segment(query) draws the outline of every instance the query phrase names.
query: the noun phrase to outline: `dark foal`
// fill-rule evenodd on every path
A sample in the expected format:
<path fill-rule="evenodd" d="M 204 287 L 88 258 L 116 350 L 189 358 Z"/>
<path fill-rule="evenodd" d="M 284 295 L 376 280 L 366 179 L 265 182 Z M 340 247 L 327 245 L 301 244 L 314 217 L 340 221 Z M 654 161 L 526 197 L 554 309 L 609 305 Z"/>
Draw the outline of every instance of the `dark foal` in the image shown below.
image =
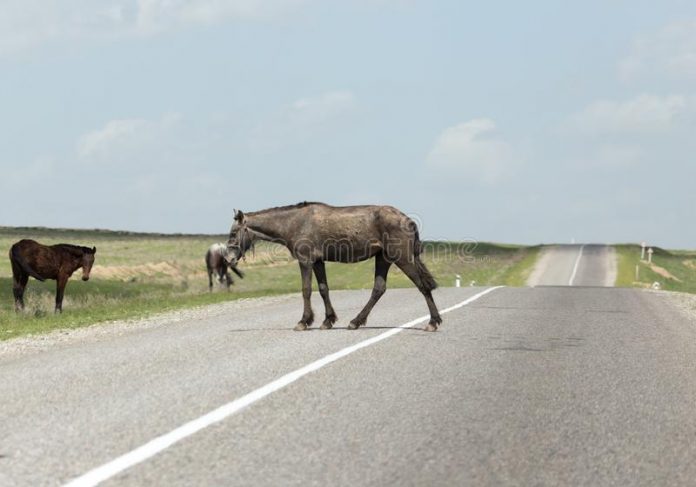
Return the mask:
<path fill-rule="evenodd" d="M 96 247 L 91 248 L 67 244 L 61 244 L 46 246 L 32 240 L 24 239 L 14 244 L 11 248 L 9 254 L 13 275 L 13 291 L 15 303 L 15 308 L 17 312 L 24 309 L 24 293 L 29 277 L 33 277 L 41 282 L 47 279 L 53 279 L 57 281 L 57 290 L 55 302 L 55 313 L 62 313 L 62 304 L 65 287 L 71 275 L 79 268 L 83 269 L 82 280 L 87 281 L 90 276 L 90 272 L 95 259 Z"/>

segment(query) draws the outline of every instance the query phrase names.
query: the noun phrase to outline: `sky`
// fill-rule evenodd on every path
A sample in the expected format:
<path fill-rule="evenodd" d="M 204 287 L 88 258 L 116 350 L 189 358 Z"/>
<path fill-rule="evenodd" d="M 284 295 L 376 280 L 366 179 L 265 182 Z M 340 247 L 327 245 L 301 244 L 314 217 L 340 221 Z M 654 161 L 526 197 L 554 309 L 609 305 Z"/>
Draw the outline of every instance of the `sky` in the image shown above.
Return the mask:
<path fill-rule="evenodd" d="M 250 211 L 307 200 L 339 205 L 389 203 L 418 220 L 424 238 L 536 244 L 558 242 L 642 242 L 674 248 L 696 248 L 696 2 L 683 0 L 527 1 L 301 0 L 0 0 L 0 225 L 111 229 L 152 232 L 227 233 L 235 208 Z"/>

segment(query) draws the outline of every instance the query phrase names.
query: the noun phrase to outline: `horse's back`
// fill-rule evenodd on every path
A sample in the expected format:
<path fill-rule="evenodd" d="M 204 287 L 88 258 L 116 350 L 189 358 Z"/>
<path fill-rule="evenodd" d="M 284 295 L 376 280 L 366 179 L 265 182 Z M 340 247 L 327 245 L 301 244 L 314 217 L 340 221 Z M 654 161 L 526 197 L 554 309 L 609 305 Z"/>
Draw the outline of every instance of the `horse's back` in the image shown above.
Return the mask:
<path fill-rule="evenodd" d="M 35 259 L 39 253 L 49 248 L 31 239 L 22 239 L 11 246 L 10 253 L 11 258 L 17 259 L 21 258 L 27 261 Z"/>
<path fill-rule="evenodd" d="M 206 254 L 206 262 L 209 269 L 216 269 L 220 267 L 224 264 L 224 256 L 227 249 L 225 245 L 221 243 L 215 243 L 210 246 Z"/>
<path fill-rule="evenodd" d="M 22 239 L 12 245 L 12 248 L 16 248 L 21 250 L 25 250 L 33 248 L 44 247 L 46 247 L 32 239 Z"/>
<path fill-rule="evenodd" d="M 222 243 L 213 243 L 209 248 L 209 252 L 213 253 L 224 254 L 226 251 L 226 245 Z"/>

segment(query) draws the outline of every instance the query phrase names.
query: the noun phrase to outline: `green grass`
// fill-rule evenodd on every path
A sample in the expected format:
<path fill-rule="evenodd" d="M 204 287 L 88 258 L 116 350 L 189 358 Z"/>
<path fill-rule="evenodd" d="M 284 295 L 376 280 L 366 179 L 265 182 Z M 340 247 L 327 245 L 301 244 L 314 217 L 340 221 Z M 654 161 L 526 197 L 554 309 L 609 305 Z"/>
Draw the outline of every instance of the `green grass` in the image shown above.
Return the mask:
<path fill-rule="evenodd" d="M 89 282 L 81 282 L 79 269 L 67 285 L 62 315 L 53 314 L 55 281 L 40 282 L 30 279 L 25 296 L 26 312 L 19 314 L 14 313 L 9 258 L 0 261 L 0 340 L 27 334 L 41 333 L 55 329 L 73 328 L 105 321 L 143 317 L 159 312 L 243 298 L 299 292 L 300 280 L 298 265 L 283 247 L 260 242 L 240 265 L 247 275 L 245 279 L 236 278 L 230 293 L 220 288 L 209 294 L 204 261 L 205 252 L 211 243 L 225 240 L 225 236 L 138 234 L 119 232 L 83 230 L 61 230 L 0 227 L 0 249 L 7 253 L 11 244 L 22 238 L 32 238 L 47 244 L 64 242 L 97 247 L 96 262 Z M 454 286 L 456 274 L 461 276 L 462 285 L 523 285 L 536 259 L 539 248 L 485 243 L 425 242 L 423 256 L 425 263 L 442 286 Z M 373 284 L 374 260 L 353 264 L 326 263 L 330 289 L 371 289 Z M 391 267 L 387 286 L 391 288 L 414 286 L 396 266 Z"/>
<path fill-rule="evenodd" d="M 261 292 L 247 291 L 231 293 L 190 293 L 185 288 L 158 284 L 126 283 L 110 281 L 70 282 L 64 301 L 64 313 L 56 315 L 53 311 L 56 284 L 52 281 L 43 283 L 31 280 L 25 295 L 26 308 L 24 313 L 16 314 L 11 308 L 11 279 L 0 278 L 0 298 L 4 299 L 0 312 L 0 339 L 6 339 L 22 335 L 42 333 L 56 329 L 70 329 L 106 321 L 145 317 L 161 312 L 221 302 L 233 299 L 256 297 L 290 292 L 291 289 L 274 289 Z"/>
<path fill-rule="evenodd" d="M 652 265 L 640 260 L 641 248 L 637 245 L 624 244 L 615 246 L 618 258 L 618 272 L 616 285 L 624 287 L 649 287 L 656 282 L 660 283 L 661 289 L 681 292 L 696 293 L 696 251 L 670 251 L 659 248 L 654 248 L 655 252 L 652 259 Z M 636 267 L 638 267 L 638 277 L 636 280 Z"/>

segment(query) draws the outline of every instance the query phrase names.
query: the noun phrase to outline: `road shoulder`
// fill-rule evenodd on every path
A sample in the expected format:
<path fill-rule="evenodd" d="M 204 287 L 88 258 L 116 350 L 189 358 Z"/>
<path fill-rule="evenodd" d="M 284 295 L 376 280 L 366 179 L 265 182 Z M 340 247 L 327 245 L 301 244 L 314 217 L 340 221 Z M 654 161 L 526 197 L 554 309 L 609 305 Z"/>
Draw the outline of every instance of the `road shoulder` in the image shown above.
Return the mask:
<path fill-rule="evenodd" d="M 61 329 L 38 335 L 26 335 L 0 342 L 0 363 L 21 357 L 75 344 L 95 343 L 145 330 L 158 328 L 180 322 L 225 315 L 245 309 L 250 309 L 286 301 L 297 297 L 295 293 L 285 295 L 255 298 L 247 298 L 220 303 L 183 309 L 156 314 L 148 317 L 97 323 L 90 326 L 71 329 Z"/>

